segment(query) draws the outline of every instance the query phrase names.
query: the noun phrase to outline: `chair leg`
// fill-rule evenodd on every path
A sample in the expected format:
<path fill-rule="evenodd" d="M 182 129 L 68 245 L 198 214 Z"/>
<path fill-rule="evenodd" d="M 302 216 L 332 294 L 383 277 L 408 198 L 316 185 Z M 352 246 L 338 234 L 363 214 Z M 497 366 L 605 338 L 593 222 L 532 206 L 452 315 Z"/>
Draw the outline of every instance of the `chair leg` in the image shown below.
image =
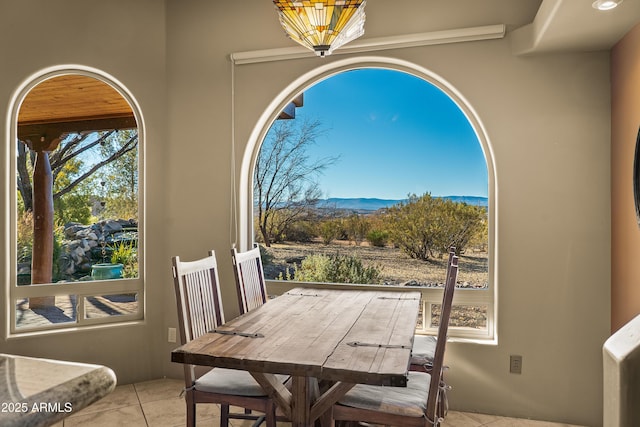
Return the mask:
<path fill-rule="evenodd" d="M 185 400 L 186 402 L 186 414 L 187 418 L 186 427 L 196 427 L 196 405 L 191 396 L 190 396 L 188 392 Z"/>
<path fill-rule="evenodd" d="M 227 404 L 221 404 L 220 407 L 220 427 L 228 427 L 229 423 L 229 405 Z"/>

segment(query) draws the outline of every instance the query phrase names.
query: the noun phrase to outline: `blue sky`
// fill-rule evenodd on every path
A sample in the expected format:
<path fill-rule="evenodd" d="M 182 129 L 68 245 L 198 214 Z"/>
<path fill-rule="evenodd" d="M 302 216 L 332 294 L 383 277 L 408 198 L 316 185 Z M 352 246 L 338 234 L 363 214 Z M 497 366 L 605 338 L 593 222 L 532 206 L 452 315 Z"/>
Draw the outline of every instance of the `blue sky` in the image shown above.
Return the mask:
<path fill-rule="evenodd" d="M 312 157 L 339 156 L 339 160 L 325 170 L 319 181 L 324 197 L 368 197 L 386 199 L 403 199 L 410 193 L 421 195 L 428 191 L 433 196 L 463 195 L 468 196 L 487 196 L 488 182 L 485 158 L 476 136 L 463 113 L 453 101 L 439 89 L 426 81 L 403 72 L 379 69 L 364 69 L 344 72 L 324 80 L 305 90 L 303 107 L 297 109 L 296 118 L 320 119 L 327 131 L 307 153 Z"/>

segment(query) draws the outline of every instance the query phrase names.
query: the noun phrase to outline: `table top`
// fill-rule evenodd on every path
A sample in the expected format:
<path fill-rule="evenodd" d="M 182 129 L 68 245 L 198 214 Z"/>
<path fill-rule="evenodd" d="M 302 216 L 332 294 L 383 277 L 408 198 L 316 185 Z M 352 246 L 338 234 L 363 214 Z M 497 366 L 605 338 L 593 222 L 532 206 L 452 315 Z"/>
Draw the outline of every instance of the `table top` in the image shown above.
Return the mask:
<path fill-rule="evenodd" d="M 107 395 L 116 387 L 116 377 L 112 370 L 104 366 L 27 357 L 5 354 L 0 354 L 0 424 L 4 427 L 25 427 L 48 426 L 74 413 Z"/>
<path fill-rule="evenodd" d="M 405 386 L 410 355 L 420 303 L 420 292 L 414 291 L 341 290 L 317 288 L 295 288 L 263 305 L 180 347 L 172 352 L 172 362 L 232 368 L 256 372 L 276 373 L 355 383 L 401 386 Z"/>

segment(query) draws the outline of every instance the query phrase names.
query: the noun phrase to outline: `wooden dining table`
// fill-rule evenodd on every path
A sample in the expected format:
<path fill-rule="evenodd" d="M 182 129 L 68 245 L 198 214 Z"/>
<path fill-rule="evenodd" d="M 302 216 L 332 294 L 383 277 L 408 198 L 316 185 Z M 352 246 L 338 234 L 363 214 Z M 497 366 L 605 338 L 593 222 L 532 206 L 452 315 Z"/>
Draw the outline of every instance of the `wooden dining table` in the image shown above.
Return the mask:
<path fill-rule="evenodd" d="M 328 409 L 356 384 L 395 386 L 406 386 L 411 349 L 420 305 L 420 292 L 407 290 L 330 289 L 321 287 L 305 288 L 293 289 L 269 301 L 262 306 L 234 319 L 174 350 L 171 356 L 172 362 L 247 370 L 276 402 L 282 412 L 294 427 L 314 425 L 315 420 L 327 421 Z M 287 387 L 277 380 L 275 374 L 285 374 L 291 376 L 291 385 Z"/>

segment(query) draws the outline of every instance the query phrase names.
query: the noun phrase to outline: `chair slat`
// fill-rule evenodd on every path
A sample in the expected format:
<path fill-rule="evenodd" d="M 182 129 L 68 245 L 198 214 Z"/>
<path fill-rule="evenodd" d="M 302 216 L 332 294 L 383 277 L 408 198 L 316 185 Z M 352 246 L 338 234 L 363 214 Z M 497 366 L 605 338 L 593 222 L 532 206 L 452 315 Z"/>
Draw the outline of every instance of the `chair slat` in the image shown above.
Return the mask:
<path fill-rule="evenodd" d="M 262 263 L 260 253 L 260 248 L 257 246 L 252 249 L 244 252 L 239 252 L 233 247 L 231 251 L 234 268 L 240 313 L 243 314 L 263 305 L 267 300 L 266 288 Z"/>

